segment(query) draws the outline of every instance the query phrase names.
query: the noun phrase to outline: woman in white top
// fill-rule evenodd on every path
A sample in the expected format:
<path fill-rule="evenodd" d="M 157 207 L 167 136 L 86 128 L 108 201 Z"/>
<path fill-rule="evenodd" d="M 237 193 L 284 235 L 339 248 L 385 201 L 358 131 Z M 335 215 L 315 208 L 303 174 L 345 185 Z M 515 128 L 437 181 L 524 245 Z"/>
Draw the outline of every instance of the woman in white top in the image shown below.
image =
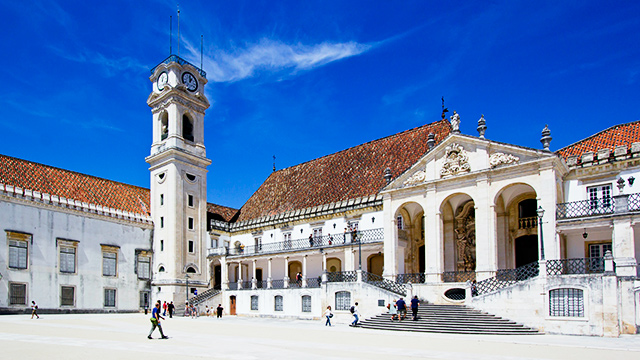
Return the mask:
<path fill-rule="evenodd" d="M 397 310 L 396 301 L 395 298 L 392 302 L 387 305 L 387 307 L 389 310 L 389 314 L 391 317 L 391 319 L 392 321 L 396 319 L 398 313 Z"/>
<path fill-rule="evenodd" d="M 327 306 L 327 308 L 325 312 L 324 313 L 325 318 L 326 316 L 326 321 L 325 326 L 332 326 L 330 320 L 331 317 L 333 317 L 333 315 L 331 311 L 331 306 Z"/>

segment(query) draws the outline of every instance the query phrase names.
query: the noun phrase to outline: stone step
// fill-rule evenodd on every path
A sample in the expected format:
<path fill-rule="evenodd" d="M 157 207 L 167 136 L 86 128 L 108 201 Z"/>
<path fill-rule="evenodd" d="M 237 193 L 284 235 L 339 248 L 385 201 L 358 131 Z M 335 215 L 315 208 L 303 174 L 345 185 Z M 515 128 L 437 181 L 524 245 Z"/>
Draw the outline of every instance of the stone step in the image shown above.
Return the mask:
<path fill-rule="evenodd" d="M 403 331 L 468 334 L 501 334 L 505 335 L 512 334 L 541 334 L 537 330 L 497 316 L 461 305 L 436 305 L 427 303 L 420 306 L 418 313 L 418 319 L 413 321 L 410 309 L 404 321 L 392 321 L 388 313 L 380 314 L 360 322 L 357 327 L 373 329 Z"/>

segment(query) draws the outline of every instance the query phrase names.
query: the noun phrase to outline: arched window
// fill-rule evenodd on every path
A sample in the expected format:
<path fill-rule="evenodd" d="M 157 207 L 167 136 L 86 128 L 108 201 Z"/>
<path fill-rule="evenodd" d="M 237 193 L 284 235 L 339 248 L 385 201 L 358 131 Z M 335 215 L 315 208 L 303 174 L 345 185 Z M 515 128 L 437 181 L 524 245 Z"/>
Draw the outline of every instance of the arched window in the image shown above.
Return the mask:
<path fill-rule="evenodd" d="M 164 266 L 160 266 L 158 270 L 158 272 L 165 272 L 165 270 Z"/>
<path fill-rule="evenodd" d="M 351 301 L 350 298 L 350 292 L 346 291 L 335 292 L 335 310 L 349 310 Z"/>
<path fill-rule="evenodd" d="M 182 134 L 184 139 L 190 141 L 194 141 L 193 128 L 193 123 L 189 117 L 185 114 L 184 116 L 183 114 L 182 129 Z"/>
<path fill-rule="evenodd" d="M 302 297 L 302 312 L 311 312 L 311 296 L 305 295 L 303 296 Z"/>
<path fill-rule="evenodd" d="M 572 317 L 584 317 L 584 297 L 583 290 L 572 288 L 561 288 L 559 289 L 549 290 L 549 316 Z"/>
<path fill-rule="evenodd" d="M 193 267 L 189 267 L 186 272 L 189 273 L 196 273 L 196 271 Z"/>
<path fill-rule="evenodd" d="M 252 295 L 251 298 L 251 310 L 258 310 L 258 296 L 256 295 Z"/>
<path fill-rule="evenodd" d="M 168 116 L 166 112 L 163 112 L 160 116 L 160 126 L 161 140 L 165 140 L 167 138 L 168 134 Z"/>
<path fill-rule="evenodd" d="M 275 298 L 274 310 L 277 311 L 283 311 L 283 297 L 280 295 L 276 295 Z"/>

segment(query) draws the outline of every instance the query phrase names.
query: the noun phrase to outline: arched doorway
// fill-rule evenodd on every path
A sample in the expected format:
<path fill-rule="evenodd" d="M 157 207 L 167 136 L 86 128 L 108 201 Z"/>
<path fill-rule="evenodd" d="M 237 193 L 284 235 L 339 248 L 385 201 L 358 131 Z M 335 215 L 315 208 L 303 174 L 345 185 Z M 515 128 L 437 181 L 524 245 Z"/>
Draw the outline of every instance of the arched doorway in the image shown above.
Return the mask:
<path fill-rule="evenodd" d="M 407 202 L 398 208 L 394 217 L 397 234 L 399 258 L 401 262 L 398 269 L 399 273 L 408 274 L 412 274 L 421 272 L 424 273 L 424 260 L 425 256 L 424 251 L 425 238 L 424 219 L 424 211 L 421 205 L 415 202 Z"/>
<path fill-rule="evenodd" d="M 384 257 L 381 253 L 377 253 L 372 255 L 368 257 L 367 262 L 367 271 L 373 274 L 377 275 L 382 276 L 384 264 Z"/>
<path fill-rule="evenodd" d="M 302 266 L 301 262 L 297 261 L 290 261 L 288 265 L 288 275 L 289 279 L 295 279 L 298 272 L 302 273 Z"/>
<path fill-rule="evenodd" d="M 537 235 L 525 235 L 515 239 L 515 266 L 516 268 L 533 262 L 538 261 L 538 239 Z"/>
<path fill-rule="evenodd" d="M 342 271 L 341 262 L 342 261 L 338 258 L 328 258 L 327 261 L 327 269 L 325 269 L 329 272 L 338 272 Z"/>

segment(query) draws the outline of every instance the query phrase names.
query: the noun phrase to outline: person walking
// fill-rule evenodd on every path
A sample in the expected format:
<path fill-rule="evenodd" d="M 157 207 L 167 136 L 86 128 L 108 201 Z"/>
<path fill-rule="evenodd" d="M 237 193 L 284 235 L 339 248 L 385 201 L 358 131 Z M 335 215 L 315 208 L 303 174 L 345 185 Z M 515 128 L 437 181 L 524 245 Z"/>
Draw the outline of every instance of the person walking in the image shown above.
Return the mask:
<path fill-rule="evenodd" d="M 394 298 L 393 301 L 388 304 L 387 307 L 389 311 L 389 315 L 391 316 L 391 320 L 393 321 L 396 320 L 398 312 L 397 309 L 396 301 Z"/>
<path fill-rule="evenodd" d="M 218 318 L 222 318 L 223 308 L 220 303 L 216 309 L 217 317 Z"/>
<path fill-rule="evenodd" d="M 325 326 L 332 326 L 331 323 L 330 319 L 333 317 L 333 314 L 331 310 L 331 306 L 327 306 L 327 308 L 324 314 L 324 315 L 326 318 Z"/>
<path fill-rule="evenodd" d="M 172 318 L 173 313 L 175 309 L 175 304 L 174 306 L 173 301 L 172 301 L 167 305 L 167 309 L 169 313 L 169 317 Z"/>
<path fill-rule="evenodd" d="M 167 310 L 168 305 L 167 305 L 166 301 L 164 301 L 162 306 L 163 310 L 163 314 L 161 315 L 166 316 Z"/>
<path fill-rule="evenodd" d="M 160 315 L 161 309 L 160 311 L 161 306 L 159 302 L 157 302 L 152 312 L 152 316 L 150 320 L 152 324 L 152 326 L 148 336 L 148 339 L 153 339 L 152 334 L 156 328 L 157 327 L 158 328 L 161 335 L 161 339 L 168 339 L 168 337 L 164 335 L 163 330 L 161 326 L 161 319 L 164 320 L 164 318 Z"/>
<path fill-rule="evenodd" d="M 351 309 L 350 309 L 354 317 L 354 319 L 350 326 L 357 326 L 359 319 L 360 314 L 358 308 L 358 302 L 355 302 Z"/>
<path fill-rule="evenodd" d="M 402 297 L 396 302 L 396 303 L 399 319 L 399 321 L 401 321 L 405 319 L 407 313 L 406 304 Z"/>
<path fill-rule="evenodd" d="M 418 319 L 418 309 L 420 302 L 417 296 L 417 294 L 411 301 L 411 307 L 413 319 L 415 321 L 419 320 Z"/>
<path fill-rule="evenodd" d="M 32 311 L 31 318 L 32 320 L 35 315 L 37 319 L 39 319 L 39 315 L 37 313 L 38 307 L 35 301 L 32 301 L 31 307 Z"/>

